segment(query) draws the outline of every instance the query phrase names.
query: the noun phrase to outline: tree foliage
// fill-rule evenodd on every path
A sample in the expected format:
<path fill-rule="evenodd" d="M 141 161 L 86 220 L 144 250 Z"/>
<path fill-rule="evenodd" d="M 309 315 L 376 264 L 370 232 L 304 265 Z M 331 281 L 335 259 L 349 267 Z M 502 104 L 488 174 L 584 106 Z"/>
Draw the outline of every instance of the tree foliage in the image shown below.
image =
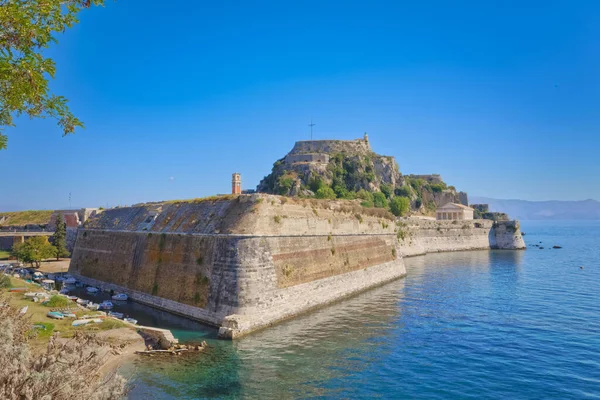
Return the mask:
<path fill-rule="evenodd" d="M 51 244 L 49 242 L 47 236 L 35 236 L 28 238 L 24 243 L 19 243 L 13 246 L 12 253 L 18 260 L 35 265 L 38 269 L 43 259 L 51 258 L 56 256 L 56 248 Z"/>
<path fill-rule="evenodd" d="M 388 204 L 386 199 L 385 194 L 384 194 L 380 192 L 375 192 L 377 193 L 373 193 L 373 203 L 376 208 L 386 208 Z"/>
<path fill-rule="evenodd" d="M 321 187 L 316 193 L 315 197 L 321 199 L 335 199 L 336 195 L 332 188 L 331 188 L 327 186 L 323 186 L 325 187 Z"/>
<path fill-rule="evenodd" d="M 56 215 L 56 227 L 55 232 L 53 236 L 53 244 L 56 249 L 56 254 L 55 254 L 57 261 L 62 257 L 68 257 L 69 253 L 66 247 L 66 222 L 61 212 Z"/>
<path fill-rule="evenodd" d="M 0 364 L 2 368 L 0 375 L 0 398 L 8 400 L 34 399 L 47 400 L 88 399 L 100 400 L 119 399 L 125 395 L 125 380 L 114 372 L 103 377 L 97 372 L 105 362 L 109 352 L 118 352 L 117 348 L 99 340 L 94 336 L 77 331 L 72 339 L 60 343 L 53 335 L 45 351 L 37 355 L 32 353 L 28 344 L 33 335 L 30 318 L 20 314 L 19 310 L 10 306 L 8 299 L 0 296 L 0 320 L 2 324 L 0 331 Z"/>
<path fill-rule="evenodd" d="M 51 93 L 49 87 L 49 79 L 54 79 L 56 70 L 54 61 L 44 55 L 44 51 L 53 43 L 57 43 L 57 35 L 78 23 L 77 15 L 84 8 L 103 4 L 103 0 L 0 0 L 0 150 L 6 148 L 8 138 L 2 133 L 6 127 L 14 126 L 14 118 L 24 114 L 32 118 L 44 118 L 49 117 L 57 119 L 64 135 L 73 133 L 76 127 L 83 127 L 83 123 L 70 112 L 65 98 Z"/>
<path fill-rule="evenodd" d="M 393 197 L 390 202 L 390 209 L 392 213 L 396 216 L 404 216 L 410 209 L 410 200 L 406 197 Z"/>

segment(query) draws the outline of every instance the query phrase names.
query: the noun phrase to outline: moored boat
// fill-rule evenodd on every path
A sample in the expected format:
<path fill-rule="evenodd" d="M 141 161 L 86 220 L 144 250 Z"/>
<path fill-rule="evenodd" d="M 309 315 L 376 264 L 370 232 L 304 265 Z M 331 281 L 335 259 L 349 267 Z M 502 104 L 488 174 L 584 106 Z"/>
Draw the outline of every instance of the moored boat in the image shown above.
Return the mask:
<path fill-rule="evenodd" d="M 111 301 L 106 300 L 99 304 L 99 308 L 102 309 L 112 309 L 114 305 L 113 304 Z"/>
<path fill-rule="evenodd" d="M 123 319 L 124 314 L 119 312 L 112 312 L 112 311 L 108 313 L 108 315 L 114 318 L 121 319 Z"/>
<path fill-rule="evenodd" d="M 76 300 L 77 303 L 84 306 L 88 304 L 89 302 L 89 300 L 78 298 L 80 299 Z"/>
<path fill-rule="evenodd" d="M 124 318 L 124 321 L 132 324 L 137 325 L 138 321 L 135 319 L 127 317 L 128 318 Z"/>
<path fill-rule="evenodd" d="M 99 304 L 91 302 L 89 302 L 86 306 L 88 309 L 93 310 L 95 311 L 99 309 Z"/>
<path fill-rule="evenodd" d="M 123 293 L 119 293 L 112 296 L 113 301 L 114 300 L 121 301 L 127 301 L 128 299 L 128 295 Z"/>
<path fill-rule="evenodd" d="M 72 301 L 76 301 L 75 302 L 79 299 L 78 298 L 77 296 L 72 296 L 71 295 L 67 296 L 68 299 Z"/>
<path fill-rule="evenodd" d="M 89 293 L 98 293 L 99 289 L 95 287 L 87 287 L 86 290 Z"/>

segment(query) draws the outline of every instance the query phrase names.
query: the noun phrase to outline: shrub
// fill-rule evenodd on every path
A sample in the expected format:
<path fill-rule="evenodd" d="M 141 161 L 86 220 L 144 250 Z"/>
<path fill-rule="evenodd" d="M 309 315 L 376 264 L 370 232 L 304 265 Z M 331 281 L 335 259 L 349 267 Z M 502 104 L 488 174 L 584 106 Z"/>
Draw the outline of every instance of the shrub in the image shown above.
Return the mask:
<path fill-rule="evenodd" d="M 323 199 L 335 199 L 336 195 L 332 188 L 325 186 L 326 187 L 321 187 L 316 193 L 316 198 Z"/>
<path fill-rule="evenodd" d="M 367 202 L 373 202 L 373 193 L 369 192 L 364 189 L 360 189 L 356 194 L 356 198 L 363 200 Z"/>
<path fill-rule="evenodd" d="M 392 195 L 394 191 L 392 186 L 388 184 L 381 184 L 380 187 L 381 192 L 389 199 Z"/>
<path fill-rule="evenodd" d="M 409 187 L 407 186 L 402 186 L 404 187 L 396 188 L 394 191 L 395 195 L 398 196 L 405 197 L 409 197 L 409 199 L 411 195 L 411 191 Z"/>
<path fill-rule="evenodd" d="M 0 288 L 11 288 L 12 286 L 9 276 L 2 274 L 0 277 Z"/>
<path fill-rule="evenodd" d="M 50 298 L 48 302 L 44 303 L 45 306 L 54 308 L 57 307 L 66 307 L 72 304 L 70 300 L 65 297 L 57 295 L 55 295 Z"/>
<path fill-rule="evenodd" d="M 396 216 L 402 216 L 406 214 L 410 209 L 410 202 L 408 198 L 406 197 L 394 197 L 390 202 L 390 209 L 392 213 Z"/>
<path fill-rule="evenodd" d="M 311 177 L 308 182 L 308 187 L 309 185 L 310 190 L 316 193 L 319 189 L 325 186 L 327 186 L 320 176 L 312 176 Z"/>
<path fill-rule="evenodd" d="M 374 206 L 373 202 L 371 201 L 363 201 L 362 203 L 361 201 L 361 206 L 367 208 L 373 208 Z"/>
<path fill-rule="evenodd" d="M 445 184 L 439 183 L 441 184 L 431 184 L 430 187 L 432 191 L 433 192 L 437 193 L 441 192 L 446 188 Z"/>
<path fill-rule="evenodd" d="M 279 223 L 277 224 L 281 223 L 281 216 L 277 215 L 273 217 L 275 218 L 274 219 L 275 223 Z"/>
<path fill-rule="evenodd" d="M 384 194 L 380 192 L 378 192 L 373 194 L 373 202 L 375 207 L 378 208 L 386 208 L 387 206 L 387 202 L 386 198 Z"/>
<path fill-rule="evenodd" d="M 277 181 L 277 186 L 276 190 L 277 194 L 281 195 L 285 195 L 289 194 L 295 182 L 295 181 L 292 177 L 288 175 L 285 175 L 280 177 Z"/>

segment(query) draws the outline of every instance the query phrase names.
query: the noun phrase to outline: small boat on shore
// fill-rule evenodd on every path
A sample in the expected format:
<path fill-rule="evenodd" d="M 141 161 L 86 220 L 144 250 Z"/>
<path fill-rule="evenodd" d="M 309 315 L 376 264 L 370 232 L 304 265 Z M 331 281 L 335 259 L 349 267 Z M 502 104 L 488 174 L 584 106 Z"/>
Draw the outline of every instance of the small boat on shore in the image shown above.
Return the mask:
<path fill-rule="evenodd" d="M 47 313 L 47 317 L 54 319 L 64 319 L 64 315 L 62 313 L 54 311 L 51 311 Z"/>
<path fill-rule="evenodd" d="M 91 302 L 89 302 L 86 306 L 87 308 L 91 310 L 96 311 L 99 309 L 99 304 Z"/>
<path fill-rule="evenodd" d="M 119 293 L 112 296 L 113 301 L 114 300 L 121 301 L 127 301 L 128 299 L 128 295 L 123 293 Z"/>
<path fill-rule="evenodd" d="M 86 290 L 89 293 L 98 293 L 99 289 L 95 287 L 87 287 Z"/>
<path fill-rule="evenodd" d="M 11 288 L 10 287 L 9 292 L 26 292 L 27 288 L 25 287 L 17 287 L 15 288 Z"/>
<path fill-rule="evenodd" d="M 137 325 L 138 321 L 135 319 L 127 317 L 127 318 L 122 319 L 124 320 L 124 321 L 132 324 Z"/>
<path fill-rule="evenodd" d="M 89 319 L 82 319 L 76 320 L 72 322 L 72 326 L 76 327 L 78 326 L 82 326 L 91 323 L 101 323 L 102 321 L 102 319 L 98 318 L 91 318 Z"/>
<path fill-rule="evenodd" d="M 99 304 L 99 308 L 102 309 L 112 309 L 114 306 L 112 302 L 107 300 L 106 300 Z"/>
<path fill-rule="evenodd" d="M 108 316 L 119 319 L 123 319 L 124 315 L 123 313 L 118 312 L 114 312 L 110 311 L 109 313 L 108 311 Z"/>
<path fill-rule="evenodd" d="M 82 306 L 86 306 L 89 302 L 89 300 L 79 298 L 79 299 L 76 300 L 76 303 L 82 305 Z"/>
<path fill-rule="evenodd" d="M 28 306 L 24 306 L 20 311 L 20 314 L 23 315 L 28 311 Z"/>
<path fill-rule="evenodd" d="M 79 299 L 77 296 L 72 296 L 70 295 L 66 297 L 68 298 L 68 299 L 75 302 Z"/>

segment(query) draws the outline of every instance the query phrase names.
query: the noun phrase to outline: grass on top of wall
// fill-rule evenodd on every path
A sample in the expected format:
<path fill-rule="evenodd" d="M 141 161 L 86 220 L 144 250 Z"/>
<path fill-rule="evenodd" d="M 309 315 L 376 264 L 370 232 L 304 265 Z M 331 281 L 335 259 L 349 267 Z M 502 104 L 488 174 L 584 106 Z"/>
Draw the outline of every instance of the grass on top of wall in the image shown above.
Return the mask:
<path fill-rule="evenodd" d="M 9 212 L 4 212 L 0 213 L 0 220 L 4 217 L 8 218 L 4 222 L 0 223 L 0 226 L 5 226 L 18 225 L 18 226 L 30 224 L 45 224 L 49 223 L 50 218 L 53 212 L 52 210 L 27 210 L 29 211 Z"/>

